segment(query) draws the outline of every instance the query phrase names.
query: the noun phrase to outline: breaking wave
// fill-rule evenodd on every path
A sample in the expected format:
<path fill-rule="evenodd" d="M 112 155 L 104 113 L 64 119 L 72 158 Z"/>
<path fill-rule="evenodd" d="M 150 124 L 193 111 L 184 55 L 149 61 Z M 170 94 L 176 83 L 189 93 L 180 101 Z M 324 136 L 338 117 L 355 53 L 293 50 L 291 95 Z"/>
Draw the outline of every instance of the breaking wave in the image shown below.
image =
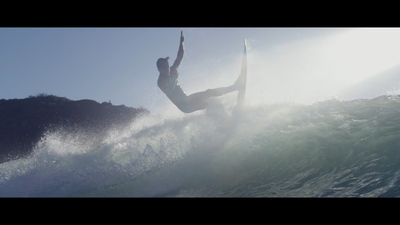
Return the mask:
<path fill-rule="evenodd" d="M 54 130 L 45 134 L 30 157 L 10 161 L 0 164 L 0 196 L 5 197 L 160 197 L 346 197 L 381 197 L 400 196 L 400 153 L 400 96 L 382 96 L 371 100 L 360 100 L 348 101 L 328 100 L 311 105 L 281 104 L 270 104 L 246 107 L 240 114 L 217 113 L 209 111 L 171 117 L 165 117 L 158 115 L 149 115 L 138 118 L 125 128 L 109 130 L 107 137 L 97 137 L 86 132 L 70 133 L 62 129 Z"/>

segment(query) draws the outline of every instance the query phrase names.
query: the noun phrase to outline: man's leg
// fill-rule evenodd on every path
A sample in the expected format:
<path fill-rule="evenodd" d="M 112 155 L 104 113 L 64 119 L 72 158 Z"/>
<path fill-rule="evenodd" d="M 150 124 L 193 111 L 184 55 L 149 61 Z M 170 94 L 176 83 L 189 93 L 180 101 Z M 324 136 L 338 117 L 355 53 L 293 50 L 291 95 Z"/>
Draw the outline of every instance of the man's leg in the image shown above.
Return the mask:
<path fill-rule="evenodd" d="M 235 91 L 237 91 L 237 87 L 233 85 L 232 86 L 217 88 L 213 89 L 209 89 L 205 91 L 209 96 L 210 97 L 216 97 Z"/>
<path fill-rule="evenodd" d="M 203 98 L 208 98 L 206 99 L 213 97 L 217 97 L 231 92 L 236 91 L 244 85 L 243 77 L 244 76 L 240 75 L 233 85 L 226 87 L 217 88 L 213 89 L 209 89 L 203 92 L 201 92 L 193 94 L 194 95 L 199 95 Z M 196 97 L 197 99 L 197 96 Z"/>
<path fill-rule="evenodd" d="M 188 106 L 191 110 L 190 111 L 202 110 L 206 108 L 207 104 L 207 101 L 212 97 L 216 97 L 235 91 L 237 91 L 237 87 L 234 85 L 231 86 L 218 88 L 213 89 L 209 89 L 205 91 L 192 94 L 188 96 L 188 100 L 187 102 Z"/>

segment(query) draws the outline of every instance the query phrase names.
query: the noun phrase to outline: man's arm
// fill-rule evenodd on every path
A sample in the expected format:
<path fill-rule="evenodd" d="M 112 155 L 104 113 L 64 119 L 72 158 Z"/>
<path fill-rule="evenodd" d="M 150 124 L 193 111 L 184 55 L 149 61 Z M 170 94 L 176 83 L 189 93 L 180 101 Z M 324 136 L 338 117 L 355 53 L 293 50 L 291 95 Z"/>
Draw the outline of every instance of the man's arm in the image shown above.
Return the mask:
<path fill-rule="evenodd" d="M 184 52 L 184 45 L 183 47 L 184 38 L 183 31 L 181 31 L 180 43 L 177 55 L 177 57 L 172 66 L 172 67 L 177 68 L 178 68 L 183 58 Z"/>

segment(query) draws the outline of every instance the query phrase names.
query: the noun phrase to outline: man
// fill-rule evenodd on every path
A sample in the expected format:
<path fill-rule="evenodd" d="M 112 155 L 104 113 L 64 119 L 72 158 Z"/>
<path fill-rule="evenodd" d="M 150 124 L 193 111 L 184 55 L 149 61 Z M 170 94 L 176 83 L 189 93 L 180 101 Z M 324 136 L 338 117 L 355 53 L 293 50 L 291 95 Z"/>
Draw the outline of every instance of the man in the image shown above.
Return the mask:
<path fill-rule="evenodd" d="M 170 68 L 168 61 L 169 57 L 163 58 L 159 58 L 156 63 L 158 70 L 160 73 L 157 84 L 158 86 L 167 96 L 182 112 L 186 113 L 190 113 L 198 110 L 202 110 L 206 108 L 208 100 L 212 97 L 220 96 L 238 90 L 240 86 L 240 76 L 237 80 L 233 85 L 226 87 L 217 88 L 213 89 L 207 89 L 206 91 L 195 93 L 187 96 L 180 86 L 177 80 L 179 74 L 178 72 L 178 68 L 183 58 L 184 52 L 184 48 L 183 44 L 184 40 L 183 31 L 181 31 L 180 42 L 176 60 Z"/>

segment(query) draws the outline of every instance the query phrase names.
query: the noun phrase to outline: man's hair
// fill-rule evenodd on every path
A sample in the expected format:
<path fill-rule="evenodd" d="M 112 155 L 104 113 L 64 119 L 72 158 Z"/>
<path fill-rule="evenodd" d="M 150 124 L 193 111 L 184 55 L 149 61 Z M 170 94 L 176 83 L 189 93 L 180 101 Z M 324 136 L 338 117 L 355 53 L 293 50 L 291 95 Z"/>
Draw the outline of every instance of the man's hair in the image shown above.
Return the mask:
<path fill-rule="evenodd" d="M 159 58 L 156 63 L 158 70 L 161 66 L 162 67 L 165 65 L 169 65 L 167 64 L 168 62 L 169 57 L 165 57 L 167 58 Z"/>

